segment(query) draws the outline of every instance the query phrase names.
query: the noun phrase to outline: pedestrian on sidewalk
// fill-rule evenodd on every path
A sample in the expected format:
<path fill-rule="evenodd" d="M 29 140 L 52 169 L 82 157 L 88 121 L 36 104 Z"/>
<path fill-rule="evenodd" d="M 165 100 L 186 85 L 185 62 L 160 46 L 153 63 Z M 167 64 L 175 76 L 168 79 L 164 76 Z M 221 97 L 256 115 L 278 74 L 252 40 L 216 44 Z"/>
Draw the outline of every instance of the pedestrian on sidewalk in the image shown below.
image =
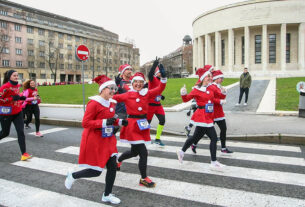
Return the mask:
<path fill-rule="evenodd" d="M 18 72 L 14 70 L 8 70 L 4 74 L 3 84 L 0 89 L 0 119 L 1 123 L 0 140 L 6 137 L 10 134 L 11 123 L 13 123 L 17 132 L 18 142 L 21 152 L 21 160 L 24 161 L 29 159 L 33 156 L 26 152 L 26 146 L 24 130 L 24 122 L 22 110 L 22 102 L 27 98 L 20 95 L 20 84 L 18 84 Z"/>
<path fill-rule="evenodd" d="M 35 120 L 35 124 L 36 132 L 35 136 L 39 137 L 43 137 L 39 129 L 40 129 L 40 113 L 39 104 L 41 103 L 41 99 L 38 93 L 38 89 L 37 89 L 35 81 L 31 80 L 27 80 L 27 81 L 23 83 L 23 94 L 26 98 L 22 105 L 23 110 L 26 114 L 25 126 L 25 130 L 30 128 L 29 124 L 31 123 L 33 114 L 34 114 Z"/>
<path fill-rule="evenodd" d="M 226 135 L 227 127 L 224 113 L 222 104 L 214 103 L 214 124 L 216 123 L 220 129 L 221 152 L 221 153 L 225 154 L 229 154 L 234 153 L 226 147 Z M 225 99 L 226 97 L 226 89 L 220 84 L 223 82 L 224 76 L 221 70 L 216 70 L 212 72 L 213 79 L 213 83 L 209 86 L 209 89 L 213 90 L 214 94 L 214 97 L 218 99 Z M 199 142 L 195 142 L 192 146 L 192 150 L 195 154 L 196 153 L 197 143 Z"/>
<path fill-rule="evenodd" d="M 154 115 L 158 118 L 159 123 L 157 127 L 156 135 L 154 143 L 160 145 L 160 146 L 164 146 L 164 144 L 161 140 L 160 138 L 165 124 L 165 113 L 163 107 L 160 102 L 160 101 L 165 99 L 165 97 L 161 94 L 157 94 L 156 96 L 149 99 L 149 103 L 147 117 L 148 123 L 150 124 Z M 161 77 L 161 71 L 165 71 L 162 64 L 159 65 L 159 60 L 160 59 L 156 58 L 149 72 L 148 77 L 149 80 L 148 87 L 149 90 L 153 89 L 159 86 L 160 85 Z M 161 70 L 159 68 L 160 66 Z"/>
<path fill-rule="evenodd" d="M 177 154 L 180 164 L 183 160 L 184 154 L 189 147 L 195 142 L 197 142 L 206 134 L 211 139 L 210 145 L 211 163 L 210 168 L 213 170 L 223 170 L 224 165 L 218 162 L 216 158 L 217 144 L 217 135 L 214 126 L 214 104 L 224 104 L 226 100 L 214 98 L 214 91 L 209 88 L 212 77 L 211 72 L 208 70 L 203 68 L 198 70 L 200 83 L 194 87 L 192 91 L 188 95 L 185 86 L 181 88 L 180 92 L 183 102 L 187 102 L 194 98 L 198 104 L 198 108 L 191 118 L 191 123 L 196 127 L 194 134 L 187 139 L 182 149 L 177 151 Z"/>
<path fill-rule="evenodd" d="M 121 201 L 112 192 L 113 185 L 116 177 L 117 165 L 116 161 L 118 154 L 116 138 L 113 133 L 113 126 L 121 124 L 126 126 L 129 121 L 122 119 L 117 119 L 115 115 L 115 110 L 114 110 L 116 102 L 112 98 L 117 89 L 116 83 L 104 75 L 102 75 L 95 78 L 94 81 L 99 84 L 99 95 L 89 97 L 90 101 L 89 101 L 82 121 L 82 125 L 84 128 L 80 145 L 79 164 L 81 167 L 85 167 L 86 169 L 75 172 L 68 172 L 65 182 L 66 189 L 70 189 L 76 179 L 94 177 L 100 176 L 106 165 L 107 168 L 105 183 L 106 183 L 105 190 L 101 200 L 104 202 L 109 202 L 113 204 L 119 204 Z"/>
<path fill-rule="evenodd" d="M 128 117 L 128 126 L 123 126 L 120 133 L 120 142 L 131 143 L 131 150 L 124 152 L 118 159 L 118 168 L 120 168 L 123 161 L 130 158 L 135 157 L 139 155 L 139 161 L 138 166 L 140 171 L 141 177 L 139 183 L 141 185 L 150 188 L 156 185 L 147 175 L 147 161 L 148 153 L 145 144 L 151 144 L 150 131 L 150 126 L 147 120 L 148 107 L 149 99 L 156 96 L 161 93 L 165 88 L 167 80 L 165 76 L 165 72 L 161 72 L 161 80 L 159 86 L 153 89 L 144 88 L 145 78 L 143 73 L 137 72 L 133 77 L 131 82 L 132 84 L 131 89 L 126 93 L 122 94 L 118 94 L 113 97 L 117 102 L 124 102 L 126 106 Z"/>
<path fill-rule="evenodd" d="M 248 101 L 249 90 L 251 86 L 252 81 L 250 73 L 248 72 L 248 68 L 245 67 L 243 72 L 240 77 L 240 91 L 239 100 L 237 104 L 235 105 L 240 105 L 244 92 L 245 94 L 245 100 L 244 105 L 247 105 Z"/>

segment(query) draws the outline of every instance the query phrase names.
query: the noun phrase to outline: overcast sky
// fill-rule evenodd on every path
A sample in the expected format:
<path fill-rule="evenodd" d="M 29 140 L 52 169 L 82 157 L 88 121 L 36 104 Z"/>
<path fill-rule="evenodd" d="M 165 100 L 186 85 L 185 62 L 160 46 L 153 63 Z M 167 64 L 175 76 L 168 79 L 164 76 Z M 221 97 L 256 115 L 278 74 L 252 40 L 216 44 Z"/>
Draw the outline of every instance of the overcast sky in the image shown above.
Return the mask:
<path fill-rule="evenodd" d="M 182 40 L 184 36 L 188 34 L 192 37 L 192 23 L 195 18 L 205 12 L 218 7 L 238 2 L 245 1 L 243 0 L 154 0 L 9 0 L 14 2 L 71 18 L 79 20 L 102 27 L 119 35 L 119 40 L 124 42 L 126 38 L 134 40 L 136 45 L 140 50 L 140 63 L 141 65 L 153 59 L 157 56 L 162 57 L 173 51 L 182 45 Z"/>

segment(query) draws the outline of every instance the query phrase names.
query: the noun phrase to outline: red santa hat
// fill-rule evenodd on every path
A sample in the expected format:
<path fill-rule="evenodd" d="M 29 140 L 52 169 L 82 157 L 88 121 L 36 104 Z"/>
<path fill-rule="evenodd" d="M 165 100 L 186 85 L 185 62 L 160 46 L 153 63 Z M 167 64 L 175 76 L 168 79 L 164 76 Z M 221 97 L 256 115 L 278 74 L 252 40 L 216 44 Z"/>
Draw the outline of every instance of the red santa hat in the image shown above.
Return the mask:
<path fill-rule="evenodd" d="M 204 68 L 205 69 L 211 72 L 215 69 L 212 65 L 205 65 Z"/>
<path fill-rule="evenodd" d="M 224 78 L 224 76 L 222 72 L 220 71 L 222 70 L 216 70 L 212 72 L 213 80 L 215 80 L 219 78 Z"/>
<path fill-rule="evenodd" d="M 100 94 L 102 90 L 106 87 L 110 85 L 116 85 L 114 81 L 106 76 L 107 75 L 101 75 L 97 77 L 92 80 L 93 81 L 99 84 L 99 92 Z"/>
<path fill-rule="evenodd" d="M 199 68 L 196 72 L 196 74 L 199 76 L 199 80 L 202 81 L 203 81 L 203 79 L 208 75 L 212 73 L 208 70 L 210 69 L 204 68 Z"/>
<path fill-rule="evenodd" d="M 154 74 L 156 77 L 158 73 L 160 73 L 159 67 L 157 66 L 154 72 Z"/>
<path fill-rule="evenodd" d="M 128 64 L 123 64 L 125 65 L 121 65 L 119 68 L 119 73 L 122 74 L 123 74 L 126 69 L 131 69 L 132 71 L 132 67 Z"/>
<path fill-rule="evenodd" d="M 134 75 L 133 77 L 132 75 L 132 78 L 131 83 L 132 83 L 136 80 L 140 80 L 144 81 L 145 84 L 145 78 L 144 74 L 140 72 L 136 72 Z"/>

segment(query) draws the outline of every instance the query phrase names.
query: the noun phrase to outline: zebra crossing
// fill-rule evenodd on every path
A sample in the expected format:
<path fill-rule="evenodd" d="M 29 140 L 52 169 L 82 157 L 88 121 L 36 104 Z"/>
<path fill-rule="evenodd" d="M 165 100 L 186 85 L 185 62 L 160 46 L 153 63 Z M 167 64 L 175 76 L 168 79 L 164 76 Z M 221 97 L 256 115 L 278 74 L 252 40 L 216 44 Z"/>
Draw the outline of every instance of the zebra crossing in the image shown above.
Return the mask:
<path fill-rule="evenodd" d="M 158 185 L 152 189 L 139 186 L 138 182 L 140 177 L 137 166 L 138 160 L 133 158 L 125 161 L 117 175 L 113 191 L 122 201 L 121 206 L 246 206 L 305 206 L 305 161 L 301 146 L 295 146 L 228 141 L 227 146 L 234 148 L 234 153 L 229 156 L 223 156 L 218 152 L 218 160 L 222 163 L 227 165 L 223 172 L 213 171 L 209 169 L 210 154 L 208 148 L 209 141 L 205 139 L 200 141 L 196 155 L 189 150 L 186 152 L 185 159 L 181 165 L 178 161 L 176 155 L 176 150 L 182 147 L 185 138 L 168 136 L 163 136 L 162 140 L 167 144 L 164 148 L 153 144 L 147 146 L 149 152 L 148 161 L 148 175 Z M 108 206 L 100 201 L 104 186 L 106 172 L 99 177 L 77 180 L 70 191 L 63 188 L 65 176 L 70 169 L 75 171 L 80 169 L 76 163 L 79 151 L 79 146 L 59 146 L 51 152 L 54 156 L 37 155 L 27 162 L 21 161 L 10 162 L 10 166 L 15 169 L 24 170 L 34 173 L 42 173 L 41 177 L 48 175 L 57 181 L 49 184 L 54 188 L 50 189 L 46 186 L 42 188 L 37 184 L 23 184 L 10 180 L 0 179 L 0 205 L 11 206 Z M 94 189 L 96 197 L 81 196 L 86 185 Z M 118 148 L 121 153 L 130 148 L 128 144 L 118 142 Z M 0 147 L 14 140 L 10 137 L 9 141 L 0 143 Z M 34 178 L 32 182 L 36 183 L 45 182 Z"/>

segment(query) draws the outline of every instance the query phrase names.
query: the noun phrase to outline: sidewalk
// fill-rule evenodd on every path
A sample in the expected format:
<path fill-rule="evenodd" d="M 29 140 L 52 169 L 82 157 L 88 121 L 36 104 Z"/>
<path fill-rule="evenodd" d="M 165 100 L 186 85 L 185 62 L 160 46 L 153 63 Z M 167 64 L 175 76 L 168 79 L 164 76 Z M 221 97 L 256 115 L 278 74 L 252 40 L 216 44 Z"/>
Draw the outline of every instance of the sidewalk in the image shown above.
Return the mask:
<path fill-rule="evenodd" d="M 275 111 L 275 79 L 269 80 L 254 80 L 250 90 L 248 106 L 234 106 L 238 99 L 239 91 L 239 87 L 238 83 L 233 84 L 228 87 L 227 103 L 224 107 L 226 115 L 227 128 L 227 135 L 228 139 L 255 141 L 260 141 L 282 143 L 301 144 L 305 144 L 305 118 L 301 118 L 297 117 L 298 112 L 287 112 Z M 68 105 L 40 104 L 41 116 L 41 122 L 45 124 L 63 125 L 70 126 L 81 127 L 81 121 L 84 114 L 82 105 Z M 184 135 L 184 128 L 189 122 L 190 117 L 186 117 L 186 113 L 190 106 L 190 102 L 177 105 L 173 107 L 165 107 L 166 115 L 166 124 L 164 130 L 164 134 L 180 135 Z M 155 116 L 151 124 L 153 134 L 158 122 Z M 284 115 L 295 115 L 293 116 L 282 116 Z M 216 130 L 219 130 L 216 125 Z"/>

